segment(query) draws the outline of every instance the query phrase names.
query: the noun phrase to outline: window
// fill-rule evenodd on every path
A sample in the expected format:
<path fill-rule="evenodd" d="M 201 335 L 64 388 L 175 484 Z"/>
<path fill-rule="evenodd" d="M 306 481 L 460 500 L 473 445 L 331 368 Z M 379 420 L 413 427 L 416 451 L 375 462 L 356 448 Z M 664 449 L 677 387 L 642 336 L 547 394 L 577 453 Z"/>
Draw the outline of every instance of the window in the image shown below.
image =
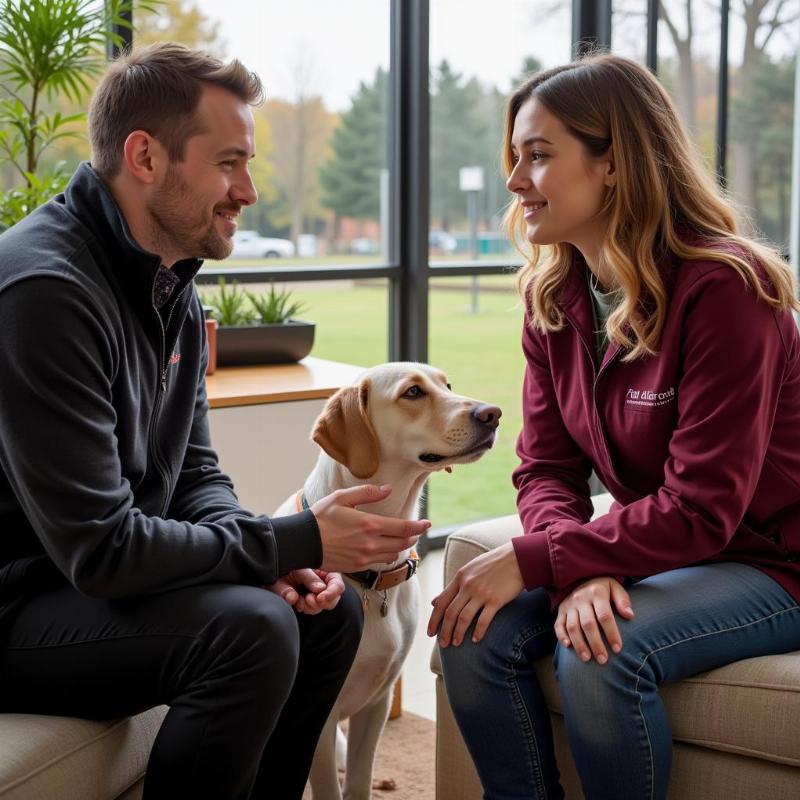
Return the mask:
<path fill-rule="evenodd" d="M 430 114 L 430 229 L 429 248 L 431 263 L 480 260 L 498 261 L 516 258 L 498 227 L 508 196 L 500 160 L 505 100 L 513 88 L 539 69 L 567 61 L 570 56 L 570 2 L 533 3 L 528 0 L 497 0 L 492 3 L 457 0 L 430 0 Z"/>
<path fill-rule="evenodd" d="M 307 306 L 306 316 L 315 322 L 315 341 L 311 356 L 358 365 L 372 365 L 385 361 L 388 348 L 388 286 L 386 280 L 349 280 L 345 281 L 334 280 L 309 283 L 304 282 L 288 284 L 298 299 Z"/>
<path fill-rule="evenodd" d="M 631 58 L 642 64 L 646 63 L 647 27 L 647 0 L 616 0 L 612 5 L 612 33 L 611 50 L 616 54 Z"/>
<path fill-rule="evenodd" d="M 252 170 L 261 199 L 243 213 L 234 253 L 224 264 L 230 268 L 263 264 L 270 257 L 270 265 L 347 264 L 374 264 L 387 261 L 386 245 L 389 191 L 388 122 L 389 88 L 390 0 L 345 0 L 335 3 L 313 0 L 234 2 L 227 0 L 196 0 L 197 7 L 218 25 L 220 42 L 227 43 L 226 51 L 259 74 L 266 88 L 267 102 L 255 112 L 258 156 Z M 274 244 L 251 244 L 255 236 L 277 240 Z"/>
<path fill-rule="evenodd" d="M 720 26 L 719 10 L 706 4 L 690 3 L 685 0 L 665 0 L 659 4 L 658 43 L 658 77 L 675 102 L 683 122 L 707 162 L 709 170 L 714 171 L 716 147 Z"/>
<path fill-rule="evenodd" d="M 452 474 L 437 471 L 429 481 L 428 515 L 436 528 L 471 520 L 514 513 L 515 494 L 511 481 L 511 473 L 518 463 L 515 453 L 515 442 L 521 428 L 521 390 L 524 371 L 524 359 L 520 345 L 522 318 L 522 304 L 516 292 L 514 274 L 481 276 L 479 293 L 473 294 L 475 286 L 470 276 L 432 279 L 429 296 L 431 327 L 430 362 L 446 372 L 454 391 L 487 403 L 500 406 L 502 415 L 494 447 L 477 463 L 454 467 Z"/>
<path fill-rule="evenodd" d="M 791 177 L 796 61 L 800 37 L 797 23 L 800 7 L 798 0 L 783 3 L 769 2 L 755 4 L 763 8 L 760 14 L 743 16 L 740 3 L 732 3 L 729 36 L 730 101 L 727 162 L 728 187 L 741 207 L 750 210 L 753 226 L 774 243 L 788 250 L 791 202 Z"/>
<path fill-rule="evenodd" d="M 502 407 L 503 413 L 495 447 L 477 463 L 454 468 L 454 474 L 436 473 L 429 481 L 428 514 L 436 527 L 509 513 L 514 509 L 514 491 L 509 477 L 517 462 L 514 445 L 521 426 L 521 389 L 524 366 L 520 345 L 522 311 L 510 265 L 521 265 L 521 257 L 509 245 L 500 223 L 509 199 L 500 159 L 506 99 L 513 89 L 538 70 L 570 60 L 571 2 L 538 3 L 527 0 L 498 0 L 492 3 L 449 0 L 430 0 L 430 223 L 429 360 L 448 373 L 455 391 Z M 447 276 L 448 265 L 473 263 L 497 265 L 497 274 Z"/>

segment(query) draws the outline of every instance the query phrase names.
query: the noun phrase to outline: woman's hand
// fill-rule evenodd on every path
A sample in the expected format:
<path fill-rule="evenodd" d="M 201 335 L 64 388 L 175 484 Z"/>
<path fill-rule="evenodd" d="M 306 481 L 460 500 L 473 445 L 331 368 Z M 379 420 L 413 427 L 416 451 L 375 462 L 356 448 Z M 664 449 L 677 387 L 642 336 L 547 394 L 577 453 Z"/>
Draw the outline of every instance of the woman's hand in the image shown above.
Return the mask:
<path fill-rule="evenodd" d="M 313 615 L 325 610 L 330 610 L 336 606 L 345 589 L 345 585 L 342 577 L 339 573 L 305 568 L 292 571 L 278 579 L 277 583 L 264 587 L 279 595 L 298 612 Z"/>
<path fill-rule="evenodd" d="M 612 603 L 618 614 L 625 619 L 631 619 L 634 615 L 628 594 L 618 581 L 610 577 L 595 577 L 581 584 L 559 604 L 554 630 L 559 642 L 566 647 L 573 646 L 582 660 L 588 662 L 593 655 L 600 664 L 607 663 L 608 654 L 600 631 L 616 654 L 622 649 L 622 640 L 612 607 Z"/>
<path fill-rule="evenodd" d="M 460 645 L 468 627 L 477 616 L 472 641 L 477 643 L 482 639 L 497 611 L 514 599 L 523 590 L 524 585 L 512 544 L 509 542 L 474 559 L 460 569 L 438 597 L 432 600 L 433 609 L 427 628 L 427 636 L 434 636 L 438 630 L 440 646 L 445 647 L 452 642 L 454 646 Z"/>

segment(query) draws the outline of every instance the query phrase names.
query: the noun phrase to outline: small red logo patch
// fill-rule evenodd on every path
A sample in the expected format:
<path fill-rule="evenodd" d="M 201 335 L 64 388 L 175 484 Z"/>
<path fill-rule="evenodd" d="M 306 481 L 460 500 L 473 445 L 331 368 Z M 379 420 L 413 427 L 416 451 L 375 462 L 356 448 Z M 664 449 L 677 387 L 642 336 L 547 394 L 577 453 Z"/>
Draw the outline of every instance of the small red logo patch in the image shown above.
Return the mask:
<path fill-rule="evenodd" d="M 180 353 L 173 352 L 169 360 L 169 364 L 171 365 L 175 365 L 180 361 L 181 357 Z"/>

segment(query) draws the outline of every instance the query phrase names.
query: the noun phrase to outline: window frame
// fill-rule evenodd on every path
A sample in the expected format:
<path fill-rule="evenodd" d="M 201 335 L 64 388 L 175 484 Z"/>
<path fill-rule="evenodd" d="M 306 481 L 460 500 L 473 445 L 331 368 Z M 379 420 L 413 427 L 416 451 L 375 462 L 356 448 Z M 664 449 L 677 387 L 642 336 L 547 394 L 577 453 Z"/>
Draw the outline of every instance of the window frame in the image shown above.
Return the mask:
<path fill-rule="evenodd" d="M 428 293 L 431 278 L 508 274 L 518 266 L 506 260 L 465 261 L 431 265 L 429 257 L 430 96 L 429 91 L 429 34 L 430 0 L 390 0 L 390 162 L 389 261 L 367 266 L 350 265 L 282 266 L 278 267 L 204 268 L 195 279 L 200 284 L 215 284 L 220 277 L 234 277 L 243 282 L 288 282 L 386 278 L 389 283 L 389 329 L 387 357 L 391 360 L 428 361 Z M 572 47 L 574 57 L 593 47 L 610 48 L 612 33 L 612 0 L 572 0 Z M 726 181 L 725 166 L 728 143 L 729 85 L 728 44 L 730 0 L 720 0 L 720 52 L 716 130 L 716 173 L 723 189 Z M 793 162 L 791 176 L 792 209 L 791 216 L 791 260 L 800 266 L 800 110 L 795 103 L 794 115 Z M 646 0 L 646 66 L 657 75 L 658 0 Z M 442 546 L 452 527 L 429 533 L 426 549 Z M 117 28 L 124 47 L 132 44 L 131 28 Z M 800 87 L 796 82 L 795 98 L 800 98 Z M 800 58 L 797 73 L 800 83 Z"/>

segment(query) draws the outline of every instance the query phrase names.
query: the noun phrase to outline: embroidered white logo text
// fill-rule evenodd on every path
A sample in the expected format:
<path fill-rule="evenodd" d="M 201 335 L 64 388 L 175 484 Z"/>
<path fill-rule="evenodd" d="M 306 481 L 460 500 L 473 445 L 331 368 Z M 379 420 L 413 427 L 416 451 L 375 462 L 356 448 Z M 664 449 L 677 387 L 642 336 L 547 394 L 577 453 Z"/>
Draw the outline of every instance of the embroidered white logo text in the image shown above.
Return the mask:
<path fill-rule="evenodd" d="M 661 391 L 655 391 L 648 389 L 637 389 L 629 388 L 626 394 L 625 405 L 634 406 L 651 408 L 665 405 L 675 400 L 676 394 L 674 387 Z"/>

